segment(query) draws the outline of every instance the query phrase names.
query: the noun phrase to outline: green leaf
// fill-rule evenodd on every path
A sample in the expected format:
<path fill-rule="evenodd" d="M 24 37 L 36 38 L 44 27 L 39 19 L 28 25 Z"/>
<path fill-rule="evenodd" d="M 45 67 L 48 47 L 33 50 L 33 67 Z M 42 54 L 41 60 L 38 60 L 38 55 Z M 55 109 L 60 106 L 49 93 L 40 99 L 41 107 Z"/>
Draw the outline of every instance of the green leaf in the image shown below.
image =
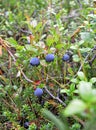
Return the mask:
<path fill-rule="evenodd" d="M 82 101 L 78 99 L 73 99 L 75 100 L 71 101 L 64 111 L 65 116 L 71 116 L 75 114 L 77 114 L 83 112 L 86 108 L 87 107 L 85 103 Z"/>
<path fill-rule="evenodd" d="M 94 77 L 90 79 L 90 81 L 93 85 L 96 81 L 96 77 Z"/>
<path fill-rule="evenodd" d="M 51 35 L 47 37 L 46 41 L 48 46 L 51 46 L 54 42 L 54 40 L 53 35 L 52 37 Z"/>
<path fill-rule="evenodd" d="M 81 53 L 88 52 L 92 49 L 88 47 L 84 48 L 86 47 L 83 47 L 79 49 L 81 52 Z"/>
<path fill-rule="evenodd" d="M 81 81 L 78 86 L 79 93 L 82 99 L 89 102 L 90 101 L 92 100 L 92 84 L 89 82 Z"/>
<path fill-rule="evenodd" d="M 77 55 L 73 55 L 73 61 L 75 62 L 79 62 L 80 60 L 79 56 Z"/>
<path fill-rule="evenodd" d="M 11 37 L 8 39 L 8 40 L 11 45 L 11 46 L 16 47 L 18 44 L 16 40 Z"/>
<path fill-rule="evenodd" d="M 11 37 L 12 38 L 9 38 L 7 39 L 10 45 L 16 49 L 19 50 L 23 50 L 24 48 L 24 46 L 19 45 L 15 39 Z"/>
<path fill-rule="evenodd" d="M 25 45 L 25 47 L 27 50 L 28 51 L 37 52 L 38 49 L 35 48 L 31 45 Z"/>
<path fill-rule="evenodd" d="M 56 47 L 58 49 L 60 49 L 65 46 L 62 44 L 57 44 Z"/>
<path fill-rule="evenodd" d="M 70 91 L 67 89 L 61 89 L 60 93 L 62 94 L 63 93 L 68 93 Z"/>
<path fill-rule="evenodd" d="M 67 130 L 66 125 L 58 118 L 49 111 L 45 109 L 44 108 L 42 112 L 43 114 L 43 115 L 53 122 L 57 127 L 59 130 Z"/>
<path fill-rule="evenodd" d="M 93 94 L 92 102 L 95 102 L 96 104 L 96 89 L 92 89 L 92 96 Z"/>
<path fill-rule="evenodd" d="M 39 22 L 37 26 L 36 27 L 36 31 L 35 29 L 36 32 L 40 30 L 42 26 L 42 22 Z"/>
<path fill-rule="evenodd" d="M 78 45 L 74 45 L 73 47 L 73 44 L 70 48 L 70 49 L 75 50 L 79 49 L 78 48 Z"/>
<path fill-rule="evenodd" d="M 80 80 L 86 80 L 86 78 L 83 72 L 81 71 L 80 70 L 77 74 Z"/>
<path fill-rule="evenodd" d="M 82 32 L 80 33 L 81 35 L 81 39 L 85 41 L 89 41 L 92 40 L 93 37 L 91 33 L 89 32 Z"/>
<path fill-rule="evenodd" d="M 76 84 L 80 82 L 79 81 L 77 78 L 73 78 L 72 80 L 71 78 L 71 82 L 76 83 Z"/>

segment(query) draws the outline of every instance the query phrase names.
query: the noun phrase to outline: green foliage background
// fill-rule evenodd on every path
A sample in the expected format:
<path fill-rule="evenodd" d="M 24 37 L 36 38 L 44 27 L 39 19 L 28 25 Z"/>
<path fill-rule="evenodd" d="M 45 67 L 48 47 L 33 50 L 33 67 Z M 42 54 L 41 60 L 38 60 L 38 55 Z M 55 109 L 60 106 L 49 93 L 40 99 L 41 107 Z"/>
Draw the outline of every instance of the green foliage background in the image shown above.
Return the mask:
<path fill-rule="evenodd" d="M 38 129 L 43 130 L 70 130 L 95 130 L 96 108 L 95 106 L 96 102 L 96 40 L 96 2 L 88 0 L 87 1 L 83 0 L 47 0 L 1 0 L 0 3 L 0 114 L 1 118 L 0 123 L 0 129 L 7 128 L 7 124 L 11 127 L 8 129 L 24 130 L 24 124 L 27 120 L 30 124 L 28 130 L 34 130 Z M 31 67 L 30 62 L 31 57 L 38 57 L 40 60 L 40 65 L 37 67 Z M 37 98 L 34 94 L 34 91 L 37 87 L 41 88 L 45 91 L 41 99 Z M 49 53 L 54 53 L 56 59 L 52 62 L 48 64 L 45 60 L 45 56 Z M 70 60 L 67 62 L 63 62 L 62 59 L 63 55 L 67 53 L 70 57 Z"/>

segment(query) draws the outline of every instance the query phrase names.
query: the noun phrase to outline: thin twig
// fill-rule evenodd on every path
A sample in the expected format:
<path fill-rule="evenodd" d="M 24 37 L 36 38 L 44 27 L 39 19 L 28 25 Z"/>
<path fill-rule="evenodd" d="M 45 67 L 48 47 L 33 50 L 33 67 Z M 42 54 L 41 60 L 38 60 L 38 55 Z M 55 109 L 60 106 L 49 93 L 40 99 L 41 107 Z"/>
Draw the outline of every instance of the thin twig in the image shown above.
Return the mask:
<path fill-rule="evenodd" d="M 34 81 L 30 80 L 24 73 L 21 69 L 21 73 L 26 80 L 27 81 L 31 83 L 34 83 L 35 85 Z"/>
<path fill-rule="evenodd" d="M 23 76 L 27 81 L 35 84 L 35 83 L 26 76 L 22 70 L 21 69 L 21 73 Z M 13 59 L 15 63 L 16 61 L 16 59 L 9 49 L 7 49 L 8 52 Z"/>
<path fill-rule="evenodd" d="M 20 29 L 20 31 L 27 34 L 32 35 L 32 32 L 26 30 Z"/>
<path fill-rule="evenodd" d="M 9 49 L 7 49 L 8 52 L 13 59 L 15 63 L 16 61 L 16 59 Z"/>
<path fill-rule="evenodd" d="M 90 65 L 90 67 L 96 58 L 96 54 L 94 54 L 92 58 L 89 62 Z"/>
<path fill-rule="evenodd" d="M 78 117 L 74 115 L 75 116 L 71 116 L 76 120 L 83 126 L 85 126 L 84 121 L 79 118 Z"/>
<path fill-rule="evenodd" d="M 59 97 L 55 97 L 47 88 L 46 85 L 44 88 L 49 95 L 54 99 L 58 101 L 65 107 L 66 105 Z"/>
<path fill-rule="evenodd" d="M 32 35 L 32 32 L 27 30 L 20 29 L 19 27 L 15 26 L 15 27 L 17 30 L 22 32 L 23 33 L 30 35 Z"/>
<path fill-rule="evenodd" d="M 80 0 L 77 0 L 77 4 L 78 3 L 80 8 L 82 9 L 82 5 Z"/>
<path fill-rule="evenodd" d="M 82 68 L 85 63 L 89 57 L 92 52 L 96 49 L 96 46 L 94 46 L 85 58 L 84 62 L 83 63 L 82 65 L 81 63 L 80 69 L 79 67 L 77 74 L 80 70 L 81 71 Z"/>
<path fill-rule="evenodd" d="M 76 77 L 78 73 L 79 72 L 80 72 L 83 66 L 88 59 L 91 53 L 95 50 L 96 50 L 96 45 L 95 45 L 88 54 L 85 58 L 83 64 L 82 63 L 78 70 L 76 74 L 75 74 L 73 78 L 77 78 Z M 71 83 L 71 81 L 70 81 L 66 84 L 64 85 L 67 85 Z"/>

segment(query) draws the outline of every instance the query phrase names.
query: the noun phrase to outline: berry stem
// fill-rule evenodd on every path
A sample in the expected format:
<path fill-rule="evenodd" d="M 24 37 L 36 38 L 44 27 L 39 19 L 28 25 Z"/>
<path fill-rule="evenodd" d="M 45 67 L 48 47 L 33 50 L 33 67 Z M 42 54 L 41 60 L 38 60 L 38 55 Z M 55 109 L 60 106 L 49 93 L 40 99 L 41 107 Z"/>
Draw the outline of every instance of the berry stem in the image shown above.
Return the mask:
<path fill-rule="evenodd" d="M 56 83 L 62 88 L 62 85 L 56 80 L 48 74 L 45 72 L 44 72 L 46 76 L 47 77 L 54 81 Z"/>
<path fill-rule="evenodd" d="M 66 74 L 67 66 L 66 62 L 64 62 L 63 71 L 63 83 L 66 84 Z"/>
<path fill-rule="evenodd" d="M 82 69 L 85 76 L 86 78 L 86 71 L 85 71 L 83 59 L 80 51 L 78 47 L 78 54 L 80 58 L 81 62 Z"/>

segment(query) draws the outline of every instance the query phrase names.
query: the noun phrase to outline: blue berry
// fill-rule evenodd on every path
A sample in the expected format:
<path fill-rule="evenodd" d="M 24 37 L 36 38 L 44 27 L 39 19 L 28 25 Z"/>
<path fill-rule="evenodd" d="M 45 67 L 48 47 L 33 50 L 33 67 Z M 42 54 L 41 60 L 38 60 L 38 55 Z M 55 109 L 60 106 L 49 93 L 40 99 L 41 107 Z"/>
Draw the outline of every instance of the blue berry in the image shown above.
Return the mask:
<path fill-rule="evenodd" d="M 36 57 L 32 58 L 31 57 L 30 64 L 33 66 L 38 66 L 40 64 L 40 60 Z"/>
<path fill-rule="evenodd" d="M 24 128 L 28 129 L 29 127 L 29 122 L 25 122 L 24 124 Z"/>
<path fill-rule="evenodd" d="M 43 93 L 43 90 L 40 88 L 36 88 L 35 92 L 34 90 L 34 95 L 38 97 L 41 97 Z"/>
<path fill-rule="evenodd" d="M 50 62 L 54 61 L 55 56 L 53 55 L 55 54 L 47 54 L 45 58 L 46 62 Z"/>
<path fill-rule="evenodd" d="M 67 54 L 65 54 L 62 59 L 64 61 L 68 61 L 70 58 L 71 57 Z"/>

